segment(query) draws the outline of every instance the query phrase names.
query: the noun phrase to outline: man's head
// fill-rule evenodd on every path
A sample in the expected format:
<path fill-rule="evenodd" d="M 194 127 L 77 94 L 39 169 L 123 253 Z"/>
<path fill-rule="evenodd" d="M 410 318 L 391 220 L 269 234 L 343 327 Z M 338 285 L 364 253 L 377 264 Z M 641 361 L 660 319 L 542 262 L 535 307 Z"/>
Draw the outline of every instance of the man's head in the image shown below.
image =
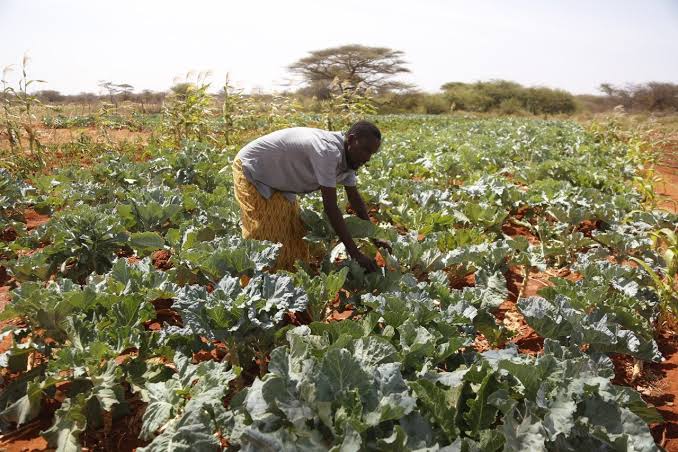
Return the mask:
<path fill-rule="evenodd" d="M 350 127 L 345 136 L 344 147 L 346 154 L 347 164 L 351 169 L 356 170 L 369 161 L 373 154 L 378 151 L 381 143 L 381 132 L 373 123 L 366 121 L 358 121 Z"/>

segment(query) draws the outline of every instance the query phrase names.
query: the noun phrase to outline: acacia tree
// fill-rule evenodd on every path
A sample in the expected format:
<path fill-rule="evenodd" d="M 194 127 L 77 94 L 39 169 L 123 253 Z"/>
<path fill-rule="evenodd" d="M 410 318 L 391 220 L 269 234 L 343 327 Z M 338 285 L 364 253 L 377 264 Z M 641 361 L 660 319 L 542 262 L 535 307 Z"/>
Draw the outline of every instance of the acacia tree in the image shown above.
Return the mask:
<path fill-rule="evenodd" d="M 121 84 L 116 83 L 109 81 L 102 80 L 97 84 L 101 89 L 107 92 L 110 100 L 110 103 L 114 105 L 117 112 L 118 104 L 117 100 L 119 96 L 123 94 L 127 95 L 133 91 L 133 86 L 125 83 Z"/>
<path fill-rule="evenodd" d="M 397 75 L 411 72 L 406 66 L 407 62 L 403 60 L 404 52 L 384 47 L 371 47 L 353 44 L 308 52 L 309 55 L 288 66 L 289 71 L 303 78 L 306 85 L 306 90 L 321 98 L 327 98 L 329 94 L 329 87 L 334 80 L 339 80 L 352 89 L 361 84 L 372 89 L 377 92 L 384 92 L 408 88 L 410 85 L 393 79 Z"/>

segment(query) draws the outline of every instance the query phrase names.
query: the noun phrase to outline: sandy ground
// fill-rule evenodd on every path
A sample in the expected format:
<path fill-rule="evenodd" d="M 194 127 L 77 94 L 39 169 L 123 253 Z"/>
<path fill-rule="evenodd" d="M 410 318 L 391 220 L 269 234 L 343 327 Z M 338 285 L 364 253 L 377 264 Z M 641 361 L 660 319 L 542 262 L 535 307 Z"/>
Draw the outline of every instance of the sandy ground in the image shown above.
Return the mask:
<path fill-rule="evenodd" d="M 678 214 L 678 169 L 666 167 L 658 167 L 657 170 L 658 175 L 663 179 L 662 183 L 657 184 L 656 189 L 657 194 L 665 198 L 659 202 L 659 206 Z"/>

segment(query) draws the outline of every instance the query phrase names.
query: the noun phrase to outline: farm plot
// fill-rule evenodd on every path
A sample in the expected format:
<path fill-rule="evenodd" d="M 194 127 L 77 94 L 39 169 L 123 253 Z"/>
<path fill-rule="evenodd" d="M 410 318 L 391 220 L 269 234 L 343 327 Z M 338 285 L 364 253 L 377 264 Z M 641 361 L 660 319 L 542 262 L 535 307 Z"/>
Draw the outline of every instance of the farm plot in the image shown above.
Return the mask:
<path fill-rule="evenodd" d="M 190 143 L 138 163 L 113 155 L 86 169 L 64 169 L 28 182 L 0 173 L 3 285 L 11 289 L 3 313 L 1 421 L 4 433 L 18 441 L 27 429 L 42 430 L 44 445 L 66 451 L 115 448 L 154 451 L 241 449 L 246 450 L 658 450 L 668 431 L 660 412 L 627 383 L 647 380 L 647 370 L 663 359 L 657 340 L 675 316 L 675 214 L 651 208 L 633 184 L 645 157 L 637 148 L 617 141 L 602 130 L 592 132 L 570 122 L 523 120 L 472 120 L 419 117 L 377 117 L 386 138 L 381 150 L 358 178 L 373 221 L 347 220 L 363 251 L 376 257 L 381 271 L 368 274 L 345 256 L 323 215 L 319 196 L 304 197 L 302 207 L 314 258 L 293 273 L 269 271 L 280 245 L 241 239 L 230 169 L 233 153 Z M 391 251 L 374 249 L 370 237 L 390 241 Z M 25 212 L 49 215 L 29 228 Z"/>

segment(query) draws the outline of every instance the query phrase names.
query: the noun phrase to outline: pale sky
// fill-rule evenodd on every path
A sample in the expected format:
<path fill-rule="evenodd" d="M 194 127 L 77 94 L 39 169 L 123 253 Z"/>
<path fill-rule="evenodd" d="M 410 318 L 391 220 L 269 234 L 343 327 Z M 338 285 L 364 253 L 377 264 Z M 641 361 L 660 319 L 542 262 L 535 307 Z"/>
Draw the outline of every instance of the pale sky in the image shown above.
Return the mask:
<path fill-rule="evenodd" d="M 31 58 L 29 76 L 48 81 L 41 88 L 58 90 L 64 93 L 97 92 L 99 79 L 131 84 L 137 89 L 165 90 L 188 72 L 210 71 L 214 90 L 222 86 L 226 73 L 243 89 L 279 90 L 289 76 L 285 67 L 312 50 L 352 43 L 374 46 L 385 46 L 404 51 L 412 73 L 404 79 L 427 91 L 437 91 L 444 82 L 508 79 L 530 86 L 539 85 L 566 89 L 574 93 L 596 93 L 601 82 L 619 84 L 658 81 L 678 82 L 678 0 L 459 0 L 346 0 L 335 2 L 316 0 L 188 0 L 0 0 L 0 67 L 19 63 L 27 50 Z"/>

